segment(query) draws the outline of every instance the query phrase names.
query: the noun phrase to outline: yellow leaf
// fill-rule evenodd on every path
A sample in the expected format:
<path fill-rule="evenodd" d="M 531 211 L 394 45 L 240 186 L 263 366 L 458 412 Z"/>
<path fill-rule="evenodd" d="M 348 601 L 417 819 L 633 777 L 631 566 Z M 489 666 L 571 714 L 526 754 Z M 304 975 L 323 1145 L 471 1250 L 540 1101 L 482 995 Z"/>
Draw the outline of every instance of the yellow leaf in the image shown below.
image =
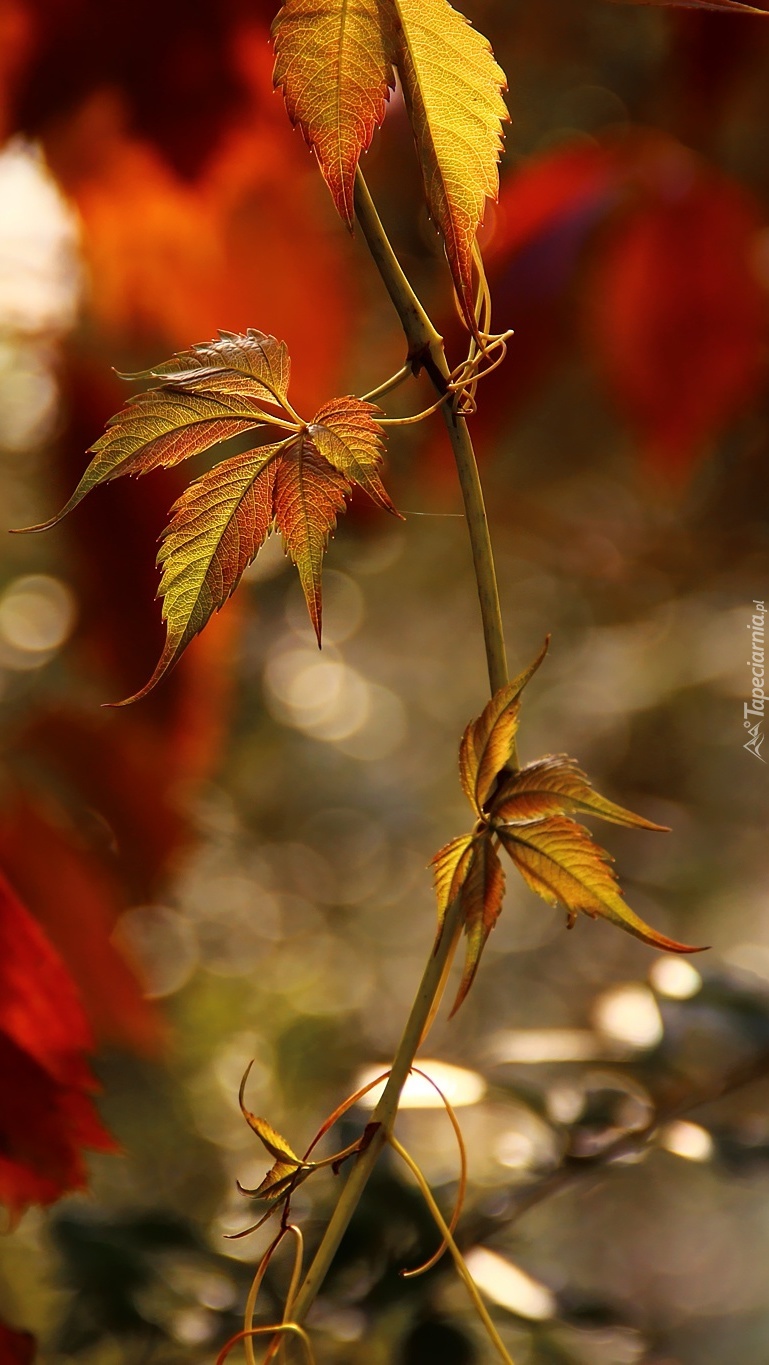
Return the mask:
<path fill-rule="evenodd" d="M 508 116 L 502 93 L 507 87 L 504 74 L 494 59 L 489 43 L 445 0 L 391 0 L 396 17 L 395 53 L 422 169 L 429 212 L 442 234 L 458 298 L 468 327 L 475 332 L 472 252 L 477 230 L 482 222 L 487 198 L 495 200 L 498 193 L 498 163 L 502 148 L 502 128 Z"/>
<path fill-rule="evenodd" d="M 144 697 L 168 670 L 172 668 L 195 635 L 204 629 L 212 614 L 222 606 L 235 589 L 246 567 L 253 559 L 266 538 L 273 522 L 273 498 L 277 456 L 283 447 L 275 443 L 231 458 L 191 484 L 172 507 L 173 519 L 163 535 L 158 561 L 163 569 L 159 593 L 163 600 L 163 619 L 167 625 L 167 638 L 160 660 L 145 687 L 118 705 L 125 705 Z"/>
<path fill-rule="evenodd" d="M 655 824 L 608 800 L 594 791 L 588 779 L 572 759 L 564 755 L 548 756 L 528 765 L 508 778 L 494 798 L 490 819 L 495 824 L 520 823 L 540 820 L 550 815 L 584 812 L 620 825 L 664 832 L 668 828 Z"/>
<path fill-rule="evenodd" d="M 474 839 L 469 856 L 464 859 L 460 870 L 462 877 L 459 892 L 461 899 L 464 927 L 467 939 L 465 967 L 450 1016 L 456 1013 L 472 985 L 486 941 L 499 916 L 505 889 L 505 876 L 492 840 L 487 834 Z"/>
<path fill-rule="evenodd" d="M 392 13 L 389 0 L 286 0 L 273 23 L 276 58 L 273 83 L 282 88 L 291 120 L 299 125 L 309 145 L 314 149 L 340 215 L 352 226 L 354 178 L 361 152 L 369 147 L 374 130 L 383 120 L 390 90 L 394 85 L 392 43 Z"/>
<path fill-rule="evenodd" d="M 658 933 L 638 917 L 624 902 L 606 852 L 596 845 L 586 830 L 566 817 L 554 816 L 541 821 L 524 825 L 500 827 L 497 832 L 502 843 L 530 887 L 551 905 L 563 904 L 572 923 L 580 910 L 594 918 L 600 916 L 618 925 L 645 942 L 669 952 L 690 953 L 702 950 L 678 942 Z"/>
<path fill-rule="evenodd" d="M 440 850 L 431 861 L 439 916 L 439 933 L 447 911 L 458 893 L 465 873 L 467 860 L 473 841 L 473 835 L 464 835 L 456 838 Z"/>
<path fill-rule="evenodd" d="M 384 445 L 384 432 L 373 416 L 381 411 L 375 405 L 350 396 L 332 400 L 319 409 L 308 429 L 310 437 L 317 451 L 347 478 L 361 486 L 378 505 L 397 516 L 397 512 L 381 482 L 379 475 Z"/>
<path fill-rule="evenodd" d="M 540 653 L 528 668 L 494 695 L 479 718 L 468 726 L 461 740 L 459 761 L 461 782 L 468 799 L 480 815 L 499 775 L 512 756 L 518 724 L 521 693 L 542 662 L 549 646 L 549 636 Z"/>

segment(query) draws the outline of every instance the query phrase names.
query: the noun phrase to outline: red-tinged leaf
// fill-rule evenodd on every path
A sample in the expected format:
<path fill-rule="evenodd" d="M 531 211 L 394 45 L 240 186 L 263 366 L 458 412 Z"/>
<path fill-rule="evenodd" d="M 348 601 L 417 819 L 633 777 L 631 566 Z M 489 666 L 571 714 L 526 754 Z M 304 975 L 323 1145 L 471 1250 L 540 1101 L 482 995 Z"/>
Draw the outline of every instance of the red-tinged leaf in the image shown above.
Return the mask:
<path fill-rule="evenodd" d="M 117 917 L 127 906 L 119 886 L 97 857 L 83 848 L 67 833 L 66 826 L 55 824 L 42 809 L 21 798 L 0 817 L 0 859 L 15 889 L 23 898 L 71 974 L 93 1030 L 101 1043 L 130 1049 L 150 1055 L 157 1053 L 163 1041 L 163 1026 L 154 1003 L 145 999 L 137 978 L 111 940 Z"/>
<path fill-rule="evenodd" d="M 241 454 L 219 465 L 191 484 L 173 506 L 173 519 L 163 535 L 158 561 L 163 570 L 159 592 L 163 600 L 163 618 L 167 626 L 167 639 L 162 655 L 149 681 L 138 692 L 117 705 L 126 705 L 144 697 L 179 659 L 191 640 L 206 626 L 213 612 L 218 611 L 235 589 L 246 567 L 250 564 L 267 537 L 273 521 L 273 496 L 279 445 L 269 445 Z"/>
<path fill-rule="evenodd" d="M 594 842 L 586 830 L 568 818 L 555 816 L 527 825 L 501 827 L 497 832 L 502 843 L 528 885 L 550 905 L 564 905 L 571 924 L 580 911 L 592 917 L 602 916 L 650 945 L 669 952 L 690 953 L 703 950 L 667 938 L 643 922 L 624 902 L 611 866 L 609 855 Z"/>
<path fill-rule="evenodd" d="M 502 129 L 509 116 L 502 96 L 507 87 L 504 74 L 496 63 L 487 40 L 471 26 L 468 20 L 444 0 L 391 0 L 396 16 L 396 58 L 420 160 L 429 211 L 442 235 L 460 306 L 468 329 L 475 332 L 473 273 L 473 247 L 488 199 L 495 200 L 498 193 L 498 163 L 502 148 Z"/>
<path fill-rule="evenodd" d="M 464 873 L 459 892 L 461 899 L 464 927 L 467 940 L 465 966 L 450 1017 L 456 1013 L 466 996 L 474 980 L 485 944 L 499 917 L 505 888 L 505 876 L 491 837 L 487 835 L 474 839 L 469 856 L 463 862 Z"/>
<path fill-rule="evenodd" d="M 755 15 L 766 15 L 769 11 L 744 3 L 740 0 L 614 0 L 614 3 L 651 5 L 656 6 L 687 8 L 725 12 L 740 12 Z"/>
<path fill-rule="evenodd" d="M 0 1362 L 4 1365 L 32 1365 L 36 1355 L 36 1344 L 35 1339 L 31 1333 L 13 1330 L 0 1320 Z"/>
<path fill-rule="evenodd" d="M 244 396 L 262 402 L 282 403 L 287 399 L 291 370 L 290 357 L 286 343 L 250 327 L 244 335 L 220 330 L 218 337 L 176 354 L 172 359 L 137 374 L 122 376 L 130 379 L 151 378 L 162 379 L 164 383 L 189 390 L 203 390 L 217 395 L 230 394 Z"/>
<path fill-rule="evenodd" d="M 440 850 L 431 861 L 430 865 L 433 870 L 434 886 L 438 906 L 439 938 L 447 910 L 458 894 L 464 877 L 473 841 L 473 835 L 464 835 L 456 838 Z"/>
<path fill-rule="evenodd" d="M 342 397 L 331 401 L 319 409 L 307 430 L 317 451 L 347 478 L 365 490 L 375 503 L 387 511 L 399 516 L 382 484 L 379 474 L 384 446 L 384 431 L 374 418 L 381 411 L 374 405 L 354 397 Z"/>
<path fill-rule="evenodd" d="M 382 123 L 393 82 L 393 17 L 389 0 L 286 0 L 273 23 L 276 60 L 273 83 L 283 91 L 290 120 L 299 126 L 316 156 L 340 214 L 352 227 L 354 178 L 361 152 L 369 147 L 375 128 Z"/>
<path fill-rule="evenodd" d="M 459 762 L 461 783 L 468 799 L 480 815 L 500 773 L 511 758 L 517 730 L 521 693 L 542 662 L 549 646 L 549 636 L 542 650 L 529 667 L 494 695 L 479 718 L 468 726 L 461 741 Z"/>
<path fill-rule="evenodd" d="M 307 434 L 302 434 L 284 452 L 276 472 L 274 499 L 276 528 L 281 532 L 286 550 L 298 570 L 309 613 L 320 645 L 322 617 L 321 582 L 322 563 L 329 536 L 335 530 L 337 515 L 345 510 L 345 498 L 351 486 L 347 478 L 320 455 Z"/>
<path fill-rule="evenodd" d="M 50 529 L 75 508 L 94 487 L 126 474 L 139 475 L 160 467 L 171 467 L 235 435 L 257 429 L 265 420 L 257 401 L 243 396 L 222 396 L 162 388 L 134 396 L 110 422 L 105 433 L 89 448 L 94 457 L 69 500 L 58 514 L 45 523 L 26 529 L 40 531 Z"/>
<path fill-rule="evenodd" d="M 645 184 L 644 200 L 618 223 L 597 260 L 591 288 L 591 335 L 612 394 L 640 436 L 646 460 L 668 478 L 681 480 L 709 442 L 757 393 L 765 377 L 769 311 L 752 259 L 763 219 L 749 195 L 733 182 L 706 169 L 682 148 L 666 143 L 639 149 Z"/>
<path fill-rule="evenodd" d="M 83 1148 L 112 1151 L 115 1142 L 102 1126 L 89 1093 L 97 1088 L 84 1054 L 92 1047 L 91 1033 L 76 988 L 59 955 L 4 878 L 0 876 L 0 1089 L 4 1098 L 0 1111 L 0 1199 L 15 1217 L 30 1203 L 48 1204 L 70 1190 L 81 1188 L 87 1183 Z"/>
<path fill-rule="evenodd" d="M 506 780 L 494 798 L 489 820 L 496 825 L 537 821 L 554 814 L 566 815 L 581 812 L 594 815 L 615 824 L 661 832 L 668 828 L 649 821 L 599 795 L 574 760 L 565 755 L 545 757 L 526 766 Z"/>

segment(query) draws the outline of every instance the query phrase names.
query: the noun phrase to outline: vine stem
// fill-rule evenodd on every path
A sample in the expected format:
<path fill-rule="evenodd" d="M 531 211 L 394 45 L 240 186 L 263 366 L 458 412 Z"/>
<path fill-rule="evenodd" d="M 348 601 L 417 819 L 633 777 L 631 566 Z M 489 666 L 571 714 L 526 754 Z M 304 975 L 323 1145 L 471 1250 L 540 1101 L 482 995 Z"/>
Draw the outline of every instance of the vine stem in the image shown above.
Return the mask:
<path fill-rule="evenodd" d="M 450 374 L 442 339 L 422 305 L 400 265 L 381 222 L 362 173 L 358 169 L 355 185 L 355 214 L 372 257 L 400 319 L 408 344 L 408 362 L 414 374 L 424 368 L 443 403 L 441 409 L 456 463 L 470 539 L 481 614 L 490 687 L 493 694 L 508 683 L 508 673 L 495 568 L 483 494 L 470 434 L 464 417 L 458 412 L 459 396 L 449 390 Z M 462 928 L 460 905 L 456 900 L 448 909 L 440 938 L 428 961 L 397 1050 L 387 1083 L 368 1126 L 369 1140 L 353 1166 L 316 1253 L 292 1306 L 292 1323 L 302 1325 L 321 1286 L 382 1149 L 390 1140 L 402 1091 L 444 982 L 444 971 Z"/>
<path fill-rule="evenodd" d="M 358 169 L 355 185 L 355 212 L 370 252 L 400 319 L 408 344 L 409 360 L 414 371 L 424 368 L 439 395 L 445 395 L 442 411 L 457 468 L 469 533 L 482 620 L 490 687 L 493 694 L 508 682 L 508 673 L 496 574 L 483 494 L 472 442 L 466 420 L 457 411 L 458 397 L 448 392 L 450 373 L 444 350 L 443 341 L 416 295 L 393 250 L 362 174 Z"/>

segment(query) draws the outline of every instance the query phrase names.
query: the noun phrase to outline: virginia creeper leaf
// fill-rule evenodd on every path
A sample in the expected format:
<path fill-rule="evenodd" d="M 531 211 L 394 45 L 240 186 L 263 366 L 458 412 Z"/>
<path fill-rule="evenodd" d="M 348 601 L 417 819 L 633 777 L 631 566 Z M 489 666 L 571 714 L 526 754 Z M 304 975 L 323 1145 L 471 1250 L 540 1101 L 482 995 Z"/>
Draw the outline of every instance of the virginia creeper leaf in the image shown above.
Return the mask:
<path fill-rule="evenodd" d="M 600 916 L 623 928 L 646 943 L 668 952 L 689 953 L 702 950 L 670 939 L 651 928 L 625 904 L 610 864 L 611 857 L 595 843 L 585 829 L 568 818 L 555 816 L 526 825 L 501 827 L 497 831 L 501 841 L 529 886 L 549 904 L 565 906 L 571 924 L 581 910 L 593 918 Z"/>
<path fill-rule="evenodd" d="M 307 430 L 318 453 L 349 479 L 363 488 L 379 506 L 394 514 L 398 514 L 381 482 L 378 471 L 381 466 L 384 436 L 383 429 L 374 419 L 374 414 L 380 412 L 377 406 L 351 396 L 334 399 L 320 408 Z"/>
<path fill-rule="evenodd" d="M 161 388 L 148 391 L 130 398 L 125 406 L 109 423 L 105 432 L 89 450 L 94 456 L 71 497 L 59 513 L 48 521 L 30 529 L 39 531 L 50 529 L 77 506 L 92 488 L 126 474 L 140 475 L 159 467 L 171 467 L 237 434 L 258 428 L 262 422 L 262 413 L 256 401 L 244 395 L 220 396 Z"/>
<path fill-rule="evenodd" d="M 287 344 L 250 327 L 244 335 L 221 330 L 211 342 L 198 344 L 166 361 L 137 374 L 122 376 L 130 379 L 159 378 L 170 384 L 188 389 L 201 389 L 220 394 L 225 393 L 242 394 L 268 403 L 287 399 L 291 368 Z"/>
<path fill-rule="evenodd" d="M 474 839 L 468 858 L 464 858 L 461 867 L 463 877 L 460 888 L 465 932 L 467 937 L 465 966 L 451 1014 L 456 1013 L 473 982 L 486 941 L 500 914 L 505 887 L 505 876 L 492 840 L 488 834 Z"/>
<path fill-rule="evenodd" d="M 337 514 L 345 510 L 345 496 L 350 490 L 350 483 L 344 475 L 319 454 L 308 434 L 304 433 L 295 440 L 279 462 L 275 482 L 275 523 L 283 538 L 285 548 L 299 572 L 300 580 L 316 635 L 320 645 L 322 616 L 321 585 L 322 562 L 329 536 L 336 526 Z"/>
<path fill-rule="evenodd" d="M 254 1115 L 241 1104 L 242 1113 L 249 1125 L 259 1138 L 268 1152 L 276 1161 L 284 1164 L 294 1170 L 303 1164 L 302 1159 L 294 1153 L 287 1141 L 264 1119 Z"/>
<path fill-rule="evenodd" d="M 276 59 L 273 81 L 283 91 L 290 120 L 301 127 L 304 137 L 315 152 L 339 213 L 351 227 L 353 220 L 353 186 L 360 153 L 369 147 L 374 130 L 384 119 L 386 103 L 394 83 L 392 45 L 392 13 L 389 0 L 286 0 L 273 24 Z"/>
<path fill-rule="evenodd" d="M 507 779 L 495 797 L 490 816 L 493 822 L 503 824 L 537 821 L 554 814 L 564 815 L 582 811 L 616 824 L 663 832 L 666 827 L 655 824 L 608 800 L 595 792 L 586 776 L 572 759 L 565 755 L 544 757 L 528 765 Z"/>
<path fill-rule="evenodd" d="M 502 148 L 502 129 L 509 116 L 502 96 L 507 87 L 504 74 L 494 59 L 489 43 L 447 0 L 391 0 L 396 17 L 396 59 L 420 159 L 429 211 L 443 237 L 456 291 L 467 326 L 475 333 L 472 254 L 476 233 L 482 221 L 487 199 L 496 200 L 498 192 L 498 163 Z"/>
<path fill-rule="evenodd" d="M 549 636 L 540 653 L 529 667 L 493 696 L 478 719 L 471 723 L 464 732 L 460 747 L 460 780 L 468 799 L 480 815 L 499 774 L 511 758 L 517 729 L 521 693 L 542 662 L 549 646 Z"/>
<path fill-rule="evenodd" d="M 439 935 L 447 910 L 460 890 L 466 871 L 467 863 L 473 841 L 473 835 L 464 835 L 456 838 L 440 850 L 431 861 L 439 916 Z"/>
<path fill-rule="evenodd" d="M 172 507 L 173 518 L 162 538 L 158 559 L 163 569 L 159 592 L 163 600 L 163 617 L 168 629 L 163 653 L 151 677 L 142 689 L 119 705 L 125 705 L 144 697 L 176 662 L 192 639 L 206 626 L 213 612 L 219 609 L 234 591 L 243 573 L 265 541 L 273 522 L 273 497 L 278 443 L 244 453 L 220 464 L 191 484 Z"/>

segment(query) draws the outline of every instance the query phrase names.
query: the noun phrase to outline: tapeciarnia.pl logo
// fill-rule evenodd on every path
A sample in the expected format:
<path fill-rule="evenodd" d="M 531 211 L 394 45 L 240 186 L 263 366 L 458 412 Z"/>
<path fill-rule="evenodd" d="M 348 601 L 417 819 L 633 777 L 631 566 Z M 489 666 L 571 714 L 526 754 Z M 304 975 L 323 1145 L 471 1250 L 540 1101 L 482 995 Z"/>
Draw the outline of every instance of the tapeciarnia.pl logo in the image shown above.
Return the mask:
<path fill-rule="evenodd" d="M 766 762 L 760 751 L 764 740 L 763 725 L 765 710 L 765 619 L 766 611 L 764 601 L 753 600 L 753 606 L 755 610 L 747 627 L 751 634 L 751 658 L 747 661 L 752 673 L 751 692 L 751 700 L 744 703 L 744 728 L 748 731 L 749 737 L 743 747 L 761 761 Z"/>

